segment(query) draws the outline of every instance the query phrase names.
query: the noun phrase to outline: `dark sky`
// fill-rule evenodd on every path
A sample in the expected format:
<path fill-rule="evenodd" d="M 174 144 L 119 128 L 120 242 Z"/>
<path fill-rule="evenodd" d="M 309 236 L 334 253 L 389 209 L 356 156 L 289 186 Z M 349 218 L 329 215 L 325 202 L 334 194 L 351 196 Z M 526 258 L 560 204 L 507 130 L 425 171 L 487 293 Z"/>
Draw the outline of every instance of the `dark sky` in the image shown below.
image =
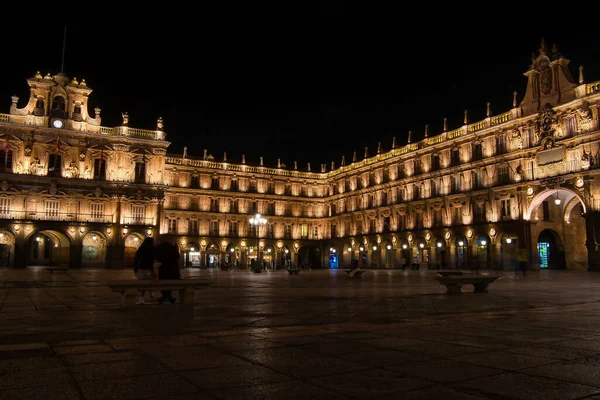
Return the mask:
<path fill-rule="evenodd" d="M 448 118 L 449 130 L 462 126 L 464 110 L 468 108 L 471 122 L 484 118 L 488 100 L 495 115 L 511 109 L 513 91 L 517 90 L 519 103 L 525 90 L 526 80 L 524 76 L 543 36 L 550 47 L 553 42 L 570 62 L 575 77 L 578 66 L 583 64 L 586 81 L 600 80 L 600 35 L 593 33 L 593 23 L 578 27 L 574 21 L 583 21 L 581 13 L 555 13 L 549 17 L 527 11 L 519 11 L 508 5 L 484 18 L 479 14 L 467 15 L 456 9 L 428 9 L 430 3 L 404 10 L 332 0 L 317 6 L 282 2 L 286 7 L 227 4 L 211 9 L 198 7 L 190 12 L 158 10 L 143 17 L 88 21 L 67 25 L 65 74 L 85 80 L 93 90 L 88 108 L 102 107 L 102 126 L 120 125 L 122 111 L 129 111 L 131 127 L 154 129 L 158 116 L 163 116 L 171 153 L 180 153 L 187 144 L 189 157 L 201 157 L 204 147 L 220 161 L 227 150 L 228 160 L 236 163 L 245 152 L 247 164 L 257 164 L 262 155 L 266 166 L 274 166 L 278 157 L 291 168 L 295 159 L 303 171 L 310 160 L 314 172 L 322 163 L 339 165 L 343 154 L 349 162 L 355 149 L 360 160 L 367 145 L 372 156 L 381 141 L 383 150 L 389 150 L 394 135 L 399 146 L 406 143 L 407 130 L 413 130 L 413 141 L 422 138 L 425 124 L 430 124 L 430 136 L 441 132 L 443 116 Z M 11 95 L 18 94 L 21 108 L 28 97 L 26 79 L 40 70 L 42 74 L 60 72 L 64 23 L 45 24 L 43 29 L 33 29 L 28 19 L 16 20 L 14 25 L 1 27 L 4 59 L 0 65 L 4 80 L 0 87 L 0 112 L 9 113 Z"/>

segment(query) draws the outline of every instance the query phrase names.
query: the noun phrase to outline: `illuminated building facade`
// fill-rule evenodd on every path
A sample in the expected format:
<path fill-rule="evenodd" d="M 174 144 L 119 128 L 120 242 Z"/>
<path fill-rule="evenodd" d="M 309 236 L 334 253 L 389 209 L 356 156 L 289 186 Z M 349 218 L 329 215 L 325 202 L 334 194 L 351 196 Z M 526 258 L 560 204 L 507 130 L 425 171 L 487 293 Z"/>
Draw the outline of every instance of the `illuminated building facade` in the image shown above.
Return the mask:
<path fill-rule="evenodd" d="M 30 78 L 31 96 L 25 108 L 19 108 L 15 97 L 9 114 L 0 114 L 0 165 L 0 264 L 19 266 L 46 264 L 127 267 L 144 236 L 153 236 L 178 243 L 182 253 L 182 266 L 207 267 L 225 263 L 244 268 L 256 257 L 270 265 L 309 264 L 315 267 L 347 267 L 355 258 L 361 265 L 388 268 L 416 265 L 422 268 L 512 269 L 519 249 L 524 247 L 534 268 L 600 269 L 600 187 L 599 132 L 600 82 L 584 83 L 582 69 L 576 81 L 568 71 L 568 61 L 555 50 L 547 52 L 542 48 L 527 72 L 527 91 L 519 104 L 515 92 L 512 110 L 493 116 L 488 103 L 486 119 L 471 123 L 466 112 L 462 126 L 431 135 L 426 126 L 424 140 L 399 146 L 394 142 L 387 152 L 378 147 L 376 154 L 341 162 L 340 166 L 298 169 L 296 162 L 290 169 L 277 160 L 277 167 L 240 163 L 228 163 L 226 154 L 218 161 L 205 150 L 202 158 L 167 154 L 168 143 L 160 118 L 154 131 L 129 128 L 126 112 L 121 126 L 110 128 L 100 126 L 100 108 L 92 119 L 86 107 L 90 90 L 84 83 L 61 75 Z M 261 226 L 250 224 L 249 218 L 258 212 L 268 220 Z"/>

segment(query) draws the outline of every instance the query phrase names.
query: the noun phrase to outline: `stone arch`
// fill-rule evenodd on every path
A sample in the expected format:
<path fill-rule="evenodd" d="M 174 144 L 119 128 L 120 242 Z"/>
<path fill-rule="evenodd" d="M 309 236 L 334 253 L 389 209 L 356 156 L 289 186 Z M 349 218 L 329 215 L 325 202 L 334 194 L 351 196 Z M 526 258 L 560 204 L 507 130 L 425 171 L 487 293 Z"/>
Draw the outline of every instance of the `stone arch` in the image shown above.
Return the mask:
<path fill-rule="evenodd" d="M 302 265 L 308 266 L 313 269 L 316 268 L 321 268 L 322 264 L 321 259 L 321 248 L 317 245 L 302 245 L 298 250 L 298 266 L 304 266 Z"/>
<path fill-rule="evenodd" d="M 14 235 L 12 231 L 5 229 L 0 229 L 0 267 L 8 267 L 14 265 L 14 260 L 15 246 L 16 240 Z"/>
<path fill-rule="evenodd" d="M 140 233 L 136 232 L 132 232 L 126 236 L 124 243 L 124 254 L 123 267 L 126 269 L 132 269 L 136 252 L 139 247 L 144 240 L 144 236 Z"/>
<path fill-rule="evenodd" d="M 183 267 L 200 268 L 200 250 L 201 248 L 199 244 L 195 242 L 188 242 L 181 250 L 183 261 Z"/>
<path fill-rule="evenodd" d="M 68 267 L 70 266 L 70 256 L 71 240 L 66 234 L 53 230 L 39 230 L 31 233 L 27 238 L 26 265 L 42 265 Z"/>
<path fill-rule="evenodd" d="M 563 216 L 563 220 L 567 223 L 571 222 L 570 221 L 570 215 L 572 211 L 577 205 L 581 204 L 583 212 L 585 212 L 585 206 L 581 201 L 581 200 L 576 197 L 572 198 L 566 202 Z"/>
<path fill-rule="evenodd" d="M 567 269 L 564 247 L 564 244 L 560 235 L 556 230 L 547 227 L 540 232 L 537 238 L 537 257 L 540 269 Z"/>
<path fill-rule="evenodd" d="M 581 202 L 583 209 L 584 214 L 587 209 L 585 202 L 580 194 L 570 189 L 561 187 L 557 189 L 547 189 L 543 191 L 536 195 L 525 212 L 524 219 L 529 220 L 532 214 L 542 203 L 545 200 L 552 195 L 558 193 L 558 197 L 567 204 L 574 198 L 577 198 Z"/>
<path fill-rule="evenodd" d="M 82 239 L 82 252 L 81 265 L 84 267 L 95 267 L 104 266 L 106 262 L 106 250 L 107 238 L 103 233 L 95 231 L 89 231 Z"/>

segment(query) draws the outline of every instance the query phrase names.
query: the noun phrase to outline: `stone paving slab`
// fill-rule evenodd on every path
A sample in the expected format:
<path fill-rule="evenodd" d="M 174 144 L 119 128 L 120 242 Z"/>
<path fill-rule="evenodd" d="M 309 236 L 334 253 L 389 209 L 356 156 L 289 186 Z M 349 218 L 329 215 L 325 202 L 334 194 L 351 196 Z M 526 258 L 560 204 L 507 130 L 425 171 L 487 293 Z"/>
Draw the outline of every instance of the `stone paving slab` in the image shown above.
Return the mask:
<path fill-rule="evenodd" d="M 140 398 L 165 399 L 400 399 L 559 399 L 600 398 L 600 274 L 563 271 L 532 272 L 524 279 L 514 279 L 503 273 L 486 294 L 465 293 L 459 296 L 448 296 L 431 271 L 371 271 L 360 281 L 349 279 L 339 271 L 312 270 L 291 279 L 284 270 L 257 274 L 241 271 L 184 270 L 185 278 L 211 281 L 211 287 L 196 292 L 194 306 L 146 304 L 128 309 L 121 308 L 119 295 L 105 286 L 109 279 L 133 279 L 131 271 L 107 270 L 72 270 L 67 274 L 41 274 L 32 269 L 16 270 L 0 269 L 0 326 L 8 328 L 0 331 L 0 399 L 38 398 L 49 399 L 117 399 Z"/>

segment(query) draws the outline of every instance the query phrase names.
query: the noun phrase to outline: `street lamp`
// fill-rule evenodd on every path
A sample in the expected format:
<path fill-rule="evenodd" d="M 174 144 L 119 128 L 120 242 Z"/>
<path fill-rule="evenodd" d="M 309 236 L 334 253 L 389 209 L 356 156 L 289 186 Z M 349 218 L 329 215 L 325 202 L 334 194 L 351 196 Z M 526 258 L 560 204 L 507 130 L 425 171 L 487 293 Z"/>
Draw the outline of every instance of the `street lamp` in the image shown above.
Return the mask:
<path fill-rule="evenodd" d="M 259 214 L 257 214 L 253 217 L 251 217 L 249 221 L 251 225 L 255 226 L 256 227 L 257 249 L 257 254 L 254 269 L 254 273 L 258 273 L 262 272 L 261 267 L 259 264 L 259 257 L 260 253 L 259 246 L 259 232 L 260 226 L 263 226 L 267 224 L 267 219 L 263 217 Z"/>

